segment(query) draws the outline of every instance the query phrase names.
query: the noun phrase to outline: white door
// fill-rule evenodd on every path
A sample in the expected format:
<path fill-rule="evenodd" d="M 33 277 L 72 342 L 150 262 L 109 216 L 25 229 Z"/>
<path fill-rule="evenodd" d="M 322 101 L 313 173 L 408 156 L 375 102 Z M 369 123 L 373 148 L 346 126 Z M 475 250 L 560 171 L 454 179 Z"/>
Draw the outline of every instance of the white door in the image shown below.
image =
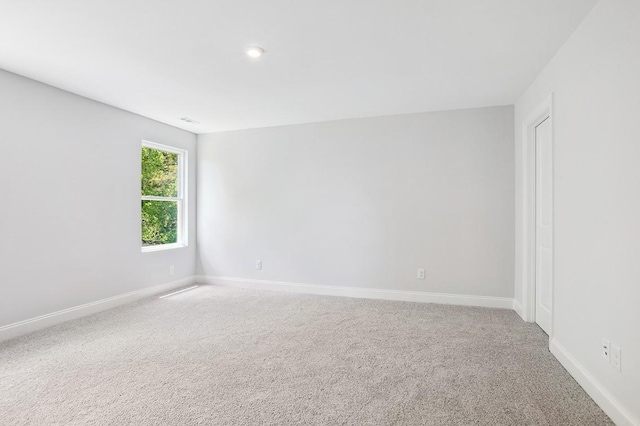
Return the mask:
<path fill-rule="evenodd" d="M 553 254 L 552 218 L 552 157 L 551 120 L 548 118 L 535 128 L 536 175 L 536 266 L 535 270 L 536 306 L 535 318 L 537 324 L 549 335 L 551 331 L 552 315 Z"/>

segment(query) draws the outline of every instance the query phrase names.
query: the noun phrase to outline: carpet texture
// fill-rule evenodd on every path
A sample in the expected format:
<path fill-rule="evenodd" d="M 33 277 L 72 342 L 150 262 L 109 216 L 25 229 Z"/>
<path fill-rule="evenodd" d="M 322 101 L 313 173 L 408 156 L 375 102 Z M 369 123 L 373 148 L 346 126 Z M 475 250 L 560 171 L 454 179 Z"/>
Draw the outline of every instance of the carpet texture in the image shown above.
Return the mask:
<path fill-rule="evenodd" d="M 0 344 L 0 425 L 578 425 L 583 426 L 613 424 L 549 352 L 547 336 L 535 325 L 524 323 L 514 312 L 506 310 L 250 291 L 209 286 L 162 299 L 151 299 L 70 322 Z"/>

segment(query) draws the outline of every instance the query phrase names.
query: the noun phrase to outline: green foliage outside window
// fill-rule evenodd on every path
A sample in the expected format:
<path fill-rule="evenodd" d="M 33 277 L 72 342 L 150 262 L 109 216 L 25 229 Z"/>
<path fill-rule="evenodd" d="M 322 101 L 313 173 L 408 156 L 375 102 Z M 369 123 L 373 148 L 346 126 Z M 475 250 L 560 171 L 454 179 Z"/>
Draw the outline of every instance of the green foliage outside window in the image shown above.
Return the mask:
<path fill-rule="evenodd" d="M 142 169 L 141 180 L 143 196 L 167 197 L 178 197 L 178 191 L 179 155 L 147 147 L 142 147 Z M 178 202 L 171 200 L 142 200 L 142 246 L 176 243 L 178 236 Z"/>

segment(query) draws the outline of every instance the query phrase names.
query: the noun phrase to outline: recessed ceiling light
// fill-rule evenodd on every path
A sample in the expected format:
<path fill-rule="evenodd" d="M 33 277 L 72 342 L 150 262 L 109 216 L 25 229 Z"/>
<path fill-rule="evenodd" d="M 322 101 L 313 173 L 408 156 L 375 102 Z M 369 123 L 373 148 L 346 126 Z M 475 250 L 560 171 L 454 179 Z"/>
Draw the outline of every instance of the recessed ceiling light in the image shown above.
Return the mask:
<path fill-rule="evenodd" d="M 247 55 L 252 58 L 259 58 L 264 53 L 264 49 L 261 48 L 261 47 L 253 46 L 255 47 L 251 47 L 246 50 Z"/>

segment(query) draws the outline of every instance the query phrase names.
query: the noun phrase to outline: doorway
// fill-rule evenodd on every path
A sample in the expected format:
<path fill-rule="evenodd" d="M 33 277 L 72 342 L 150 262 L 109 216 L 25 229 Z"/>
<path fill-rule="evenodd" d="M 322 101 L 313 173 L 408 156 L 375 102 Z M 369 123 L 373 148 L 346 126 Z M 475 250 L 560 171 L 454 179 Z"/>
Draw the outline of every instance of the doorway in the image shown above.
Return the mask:
<path fill-rule="evenodd" d="M 524 239 L 523 296 L 525 319 L 538 324 L 543 331 L 551 337 L 553 329 L 553 169 L 553 131 L 552 98 L 550 96 L 524 123 L 524 183 Z"/>

